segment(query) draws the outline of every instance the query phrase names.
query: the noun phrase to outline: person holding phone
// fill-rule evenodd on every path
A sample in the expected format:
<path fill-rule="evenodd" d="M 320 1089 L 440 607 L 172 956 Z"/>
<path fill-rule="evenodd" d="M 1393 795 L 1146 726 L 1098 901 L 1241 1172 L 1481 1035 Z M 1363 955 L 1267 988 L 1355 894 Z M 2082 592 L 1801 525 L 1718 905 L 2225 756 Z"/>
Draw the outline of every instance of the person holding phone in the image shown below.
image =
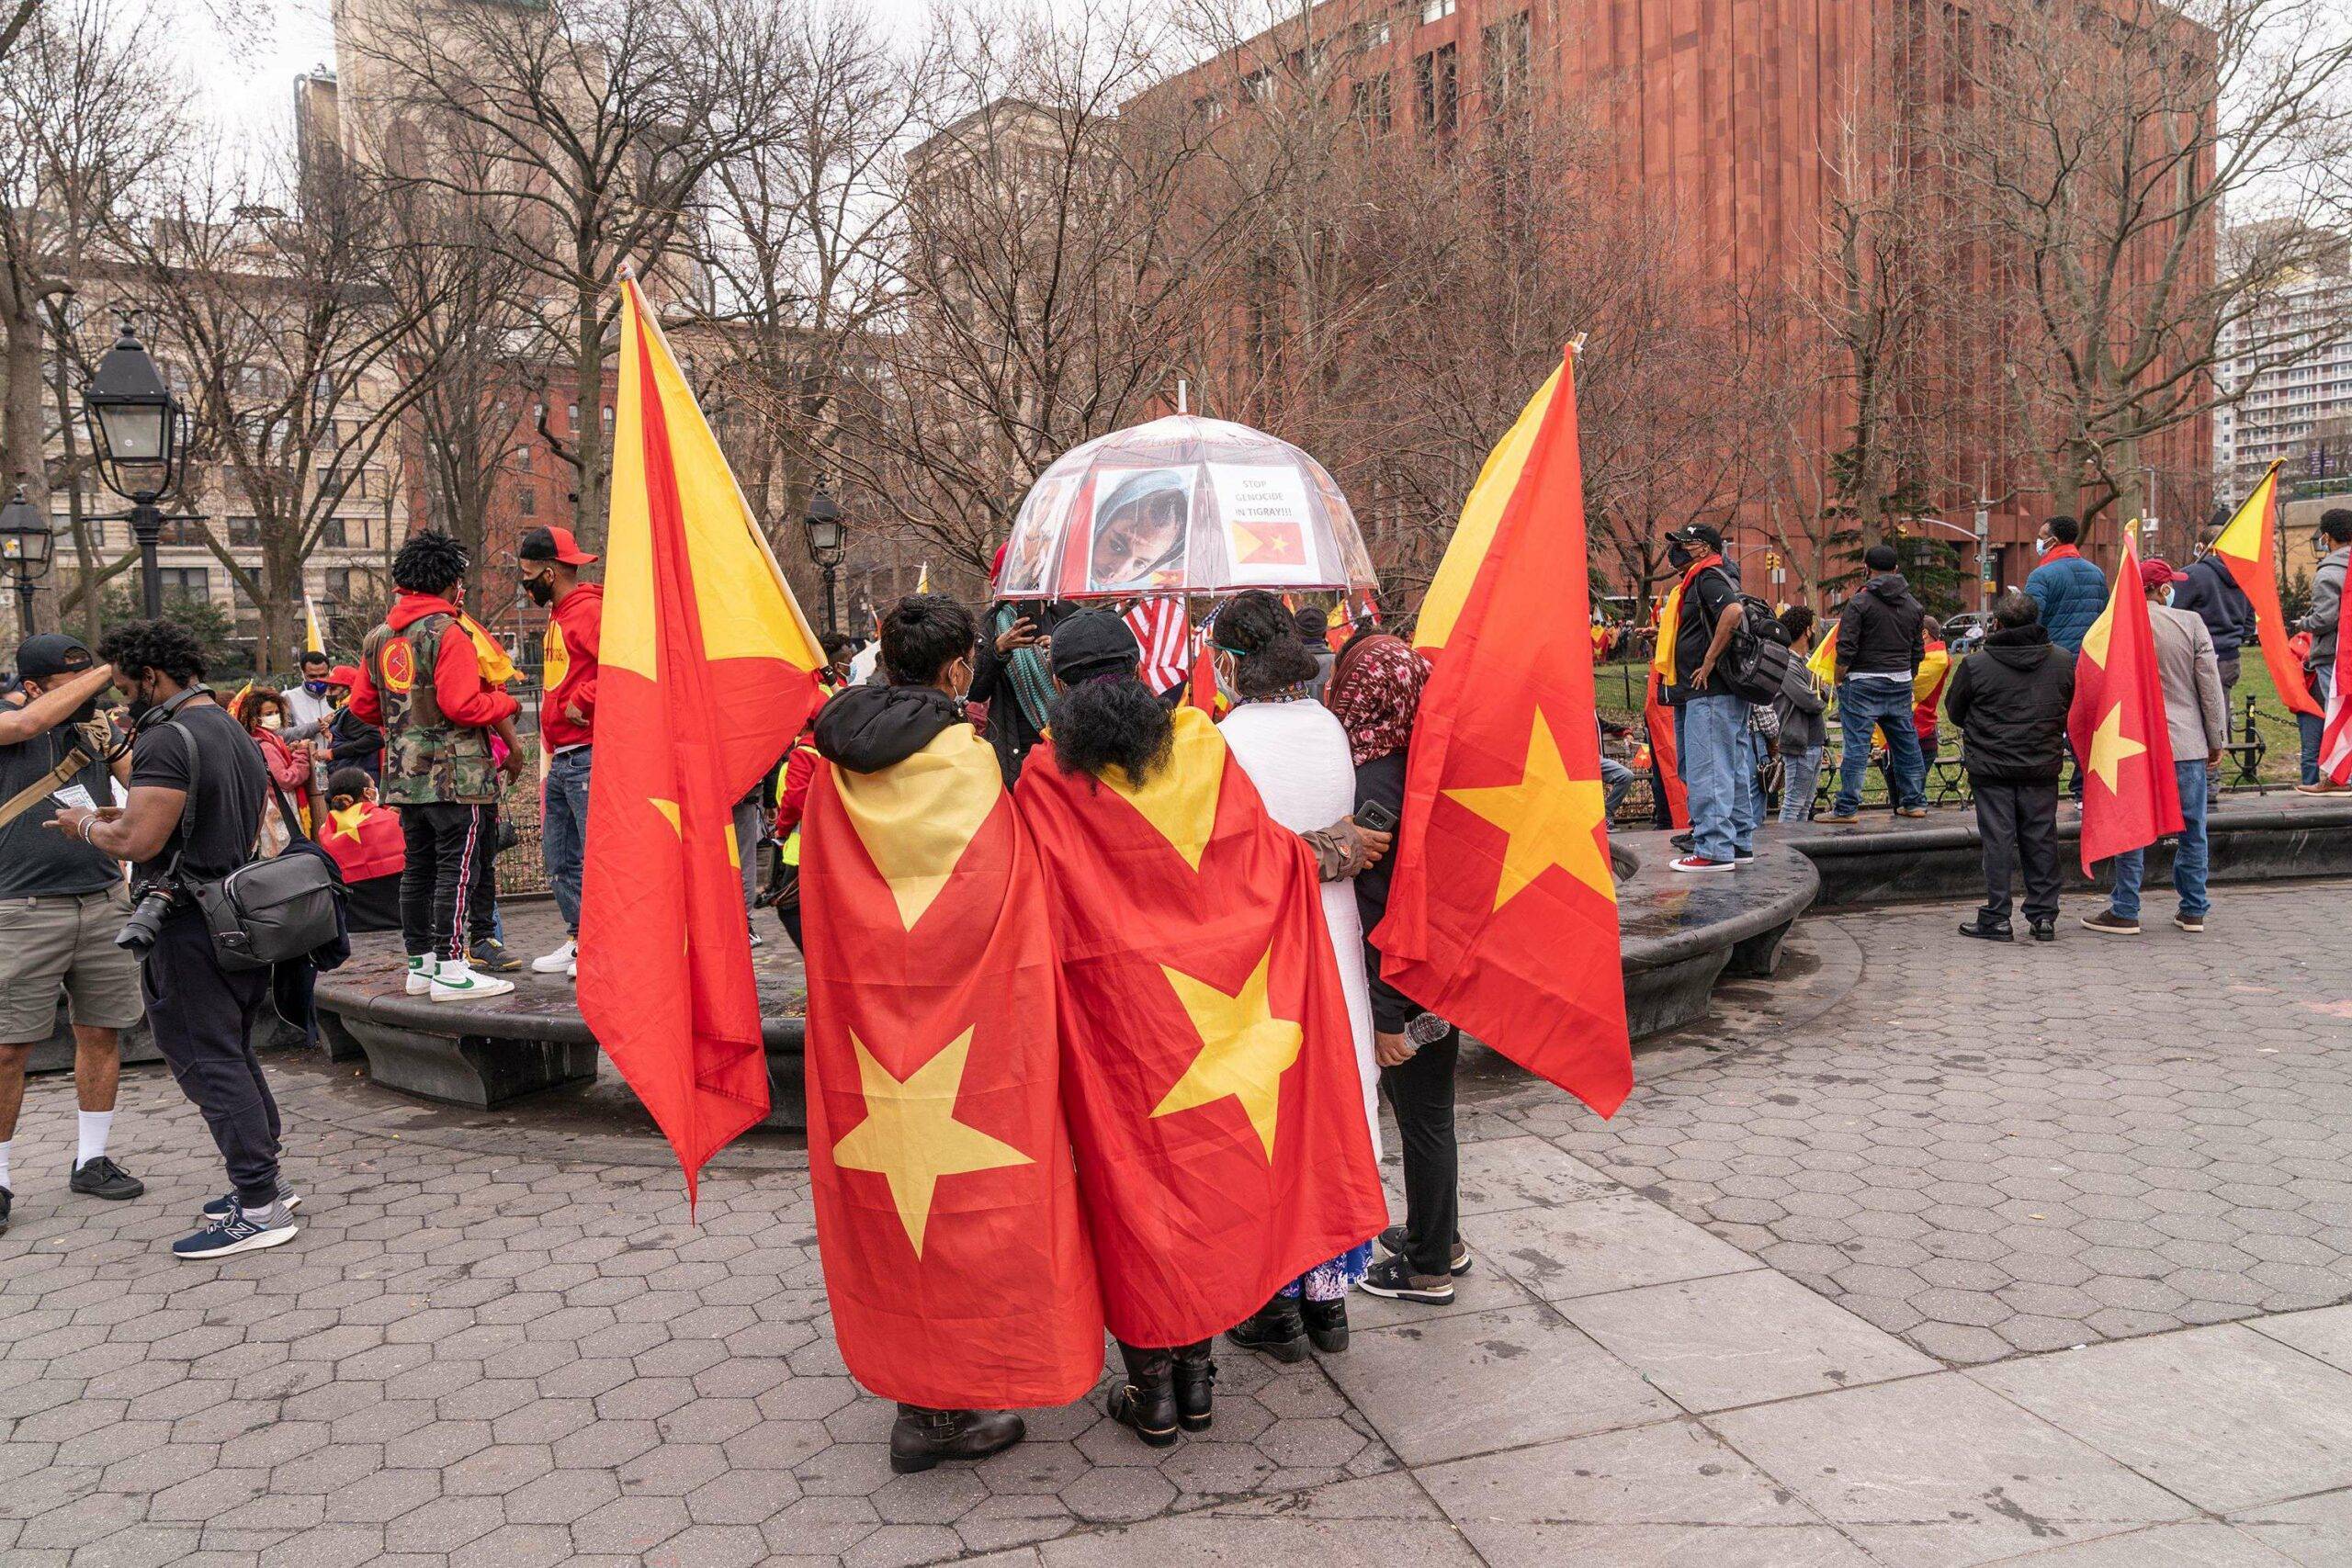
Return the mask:
<path fill-rule="evenodd" d="M 137 960 L 112 942 L 131 908 L 120 867 L 105 853 L 43 829 L 62 810 L 112 806 L 112 782 L 129 777 L 128 751 L 111 758 L 88 726 L 114 672 L 76 638 L 52 632 L 28 637 L 16 651 L 18 688 L 0 700 L 0 1232 L 6 1230 L 12 1205 L 11 1153 L 30 1053 L 55 1030 L 60 994 L 69 1002 L 75 1045 L 78 1145 L 68 1186 L 76 1194 L 114 1201 L 136 1199 L 145 1188 L 107 1155 L 119 1075 L 119 1032 L 142 1017 Z"/>
<path fill-rule="evenodd" d="M 1454 1120 L 1454 1077 L 1459 1056 L 1459 1032 L 1385 982 L 1374 935 L 1386 912 L 1392 866 L 1386 859 L 1356 875 L 1353 889 L 1363 930 L 1380 1087 L 1396 1115 L 1402 1149 L 1406 1195 L 1406 1224 L 1385 1230 L 1377 1241 L 1385 1257 L 1373 1264 L 1358 1287 L 1378 1296 L 1440 1306 L 1453 1300 L 1453 1278 L 1468 1271 L 1471 1259 L 1459 1236 L 1458 1149 Z M 1340 655 L 1325 698 L 1345 730 L 1355 768 L 1356 823 L 1392 835 L 1403 810 L 1409 741 L 1430 669 L 1427 660 L 1396 637 L 1381 634 L 1359 639 Z"/>

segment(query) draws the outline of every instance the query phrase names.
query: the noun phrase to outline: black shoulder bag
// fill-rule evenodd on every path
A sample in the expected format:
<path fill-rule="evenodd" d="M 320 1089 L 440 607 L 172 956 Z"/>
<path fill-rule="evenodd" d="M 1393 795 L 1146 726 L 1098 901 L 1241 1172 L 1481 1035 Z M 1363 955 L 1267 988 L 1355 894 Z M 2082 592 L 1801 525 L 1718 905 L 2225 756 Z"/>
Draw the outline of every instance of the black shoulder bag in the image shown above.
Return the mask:
<path fill-rule="evenodd" d="M 306 958 L 315 950 L 338 941 L 343 930 L 343 886 L 332 860 L 322 853 L 299 852 L 307 837 L 281 788 L 271 779 L 271 792 L 289 834 L 289 850 L 276 856 L 252 859 L 219 878 L 185 886 L 204 918 L 219 961 L 226 971 L 250 971 Z M 175 716 L 166 722 L 182 736 L 189 750 L 189 781 L 180 828 L 182 843 L 166 873 L 166 881 L 180 886 L 179 867 L 194 831 L 201 764 L 198 740 Z"/>

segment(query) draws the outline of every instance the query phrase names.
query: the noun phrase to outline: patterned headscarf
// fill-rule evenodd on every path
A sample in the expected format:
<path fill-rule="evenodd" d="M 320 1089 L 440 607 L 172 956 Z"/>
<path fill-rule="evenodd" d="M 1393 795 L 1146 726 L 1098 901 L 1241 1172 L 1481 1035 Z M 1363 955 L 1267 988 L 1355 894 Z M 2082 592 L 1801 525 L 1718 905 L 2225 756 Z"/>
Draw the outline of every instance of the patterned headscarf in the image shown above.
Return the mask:
<path fill-rule="evenodd" d="M 1344 652 L 1334 671 L 1326 695 L 1327 704 L 1341 722 L 1349 739 L 1353 761 L 1359 765 L 1408 749 L 1420 695 L 1430 671 L 1427 660 L 1398 637 L 1384 633 L 1362 638 Z"/>

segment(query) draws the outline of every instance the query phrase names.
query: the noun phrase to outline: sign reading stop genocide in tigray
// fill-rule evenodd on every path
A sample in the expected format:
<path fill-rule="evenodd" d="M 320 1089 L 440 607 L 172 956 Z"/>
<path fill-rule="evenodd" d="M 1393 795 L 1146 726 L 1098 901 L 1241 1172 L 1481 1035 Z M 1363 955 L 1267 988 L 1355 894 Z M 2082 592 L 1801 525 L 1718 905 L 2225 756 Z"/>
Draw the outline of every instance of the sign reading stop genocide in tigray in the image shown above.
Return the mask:
<path fill-rule="evenodd" d="M 1309 502 L 1300 471 L 1291 467 L 1209 463 L 1208 468 L 1232 569 L 1231 581 L 1247 585 L 1302 585 L 1329 581 L 1329 575 L 1317 560 L 1309 522 Z"/>

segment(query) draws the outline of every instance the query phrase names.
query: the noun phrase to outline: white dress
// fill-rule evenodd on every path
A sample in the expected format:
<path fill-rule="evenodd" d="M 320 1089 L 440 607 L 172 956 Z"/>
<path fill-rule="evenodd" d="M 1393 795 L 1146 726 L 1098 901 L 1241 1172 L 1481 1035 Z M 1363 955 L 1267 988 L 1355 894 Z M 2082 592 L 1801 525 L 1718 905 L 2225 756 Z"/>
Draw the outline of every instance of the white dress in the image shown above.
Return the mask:
<path fill-rule="evenodd" d="M 1356 778 L 1346 734 L 1339 719 L 1319 702 L 1245 702 L 1229 713 L 1218 728 L 1277 824 L 1300 834 L 1326 828 L 1352 812 Z M 1351 878 L 1320 884 L 1323 910 L 1346 998 L 1375 1160 L 1379 1157 L 1381 1138 L 1376 1105 L 1377 1077 L 1362 928 Z"/>

